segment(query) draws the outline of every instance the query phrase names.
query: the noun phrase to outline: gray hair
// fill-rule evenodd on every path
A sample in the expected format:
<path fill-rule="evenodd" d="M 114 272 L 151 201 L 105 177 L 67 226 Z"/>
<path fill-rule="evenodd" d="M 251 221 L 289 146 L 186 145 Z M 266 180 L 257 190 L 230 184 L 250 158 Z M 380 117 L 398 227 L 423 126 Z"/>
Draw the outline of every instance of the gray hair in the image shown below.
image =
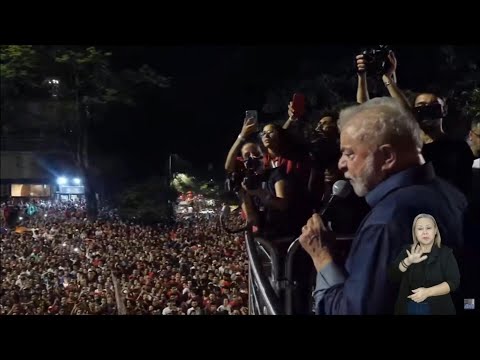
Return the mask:
<path fill-rule="evenodd" d="M 421 130 L 419 125 L 410 109 L 406 108 L 396 99 L 389 97 L 378 97 L 370 100 L 360 105 L 355 105 L 342 110 L 339 117 L 338 125 L 341 131 L 347 127 L 350 122 L 360 114 L 365 113 L 362 125 L 357 127 L 355 134 L 356 138 L 376 145 L 387 144 L 397 147 L 421 149 L 423 145 L 421 137 Z"/>

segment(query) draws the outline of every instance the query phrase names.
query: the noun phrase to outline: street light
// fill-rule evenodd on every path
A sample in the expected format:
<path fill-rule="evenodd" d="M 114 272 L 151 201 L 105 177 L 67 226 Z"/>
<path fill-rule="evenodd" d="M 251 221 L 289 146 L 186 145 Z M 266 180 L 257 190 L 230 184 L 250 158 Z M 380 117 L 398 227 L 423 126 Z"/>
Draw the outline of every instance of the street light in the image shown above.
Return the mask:
<path fill-rule="evenodd" d="M 58 177 L 57 180 L 57 184 L 59 185 L 63 185 L 67 184 L 68 180 L 66 177 L 60 176 L 62 177 Z"/>

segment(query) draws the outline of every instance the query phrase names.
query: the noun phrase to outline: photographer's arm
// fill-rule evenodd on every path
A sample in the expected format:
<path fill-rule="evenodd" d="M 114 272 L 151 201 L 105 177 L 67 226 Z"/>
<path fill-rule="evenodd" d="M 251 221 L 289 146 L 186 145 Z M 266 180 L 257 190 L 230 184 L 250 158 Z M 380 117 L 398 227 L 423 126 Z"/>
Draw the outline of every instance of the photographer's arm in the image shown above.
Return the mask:
<path fill-rule="evenodd" d="M 363 103 L 369 100 L 369 96 L 368 89 L 366 73 L 364 72 L 358 74 L 358 82 L 356 99 L 359 104 Z"/>
<path fill-rule="evenodd" d="M 225 164 L 225 169 L 227 172 L 231 172 L 235 171 L 235 164 L 236 156 L 240 150 L 242 145 L 246 140 L 248 136 L 255 132 L 257 125 L 255 119 L 251 118 L 245 120 L 241 132 L 232 146 L 227 156 Z"/>
<path fill-rule="evenodd" d="M 367 80 L 366 67 L 366 63 L 363 55 L 356 55 L 356 61 L 358 81 L 356 99 L 359 104 L 363 103 L 369 100 L 368 85 Z"/>
<path fill-rule="evenodd" d="M 395 98 L 401 102 L 403 106 L 410 110 L 411 106 L 407 98 L 403 92 L 398 88 L 397 83 L 396 71 L 397 65 L 397 61 L 392 50 L 388 57 L 390 61 L 391 65 L 390 69 L 382 76 L 382 80 L 388 91 L 391 97 Z"/>
<path fill-rule="evenodd" d="M 235 165 L 236 155 L 240 150 L 241 147 L 244 141 L 244 137 L 242 140 L 242 135 L 240 135 L 236 140 L 229 151 L 229 152 L 226 159 L 225 166 L 225 170 L 230 173 L 234 171 L 235 169 Z"/>
<path fill-rule="evenodd" d="M 387 89 L 391 97 L 396 99 L 400 101 L 405 108 L 410 109 L 411 109 L 411 106 L 407 98 L 403 92 L 399 89 L 396 83 L 393 79 L 397 77 L 393 76 L 391 77 L 385 74 L 382 77 L 383 82 Z"/>

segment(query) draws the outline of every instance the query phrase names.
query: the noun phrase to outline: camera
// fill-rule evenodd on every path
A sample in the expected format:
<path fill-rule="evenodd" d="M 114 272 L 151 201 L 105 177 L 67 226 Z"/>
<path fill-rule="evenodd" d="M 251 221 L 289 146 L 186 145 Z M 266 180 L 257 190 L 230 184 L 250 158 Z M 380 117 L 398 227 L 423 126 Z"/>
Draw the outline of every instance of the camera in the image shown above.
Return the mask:
<path fill-rule="evenodd" d="M 374 73 L 378 75 L 382 75 L 387 72 L 391 65 L 390 61 L 388 56 L 391 50 L 388 45 L 380 45 L 376 47 L 364 50 L 361 54 L 364 56 L 366 63 L 366 71 Z"/>
<path fill-rule="evenodd" d="M 442 106 L 440 103 L 435 103 L 427 105 L 414 107 L 414 112 L 417 119 L 417 121 L 428 120 L 435 120 L 440 119 L 444 117 L 444 114 Z"/>
<path fill-rule="evenodd" d="M 263 165 L 261 157 L 249 157 L 244 161 L 244 165 L 246 170 L 243 182 L 248 190 L 255 190 L 261 187 L 262 180 L 261 171 Z"/>
<path fill-rule="evenodd" d="M 241 188 L 243 182 L 248 190 L 254 190 L 260 188 L 262 183 L 263 175 L 263 166 L 262 157 L 249 157 L 243 161 L 244 167 L 241 171 L 232 172 L 227 179 L 225 186 L 227 192 L 232 193 L 238 193 Z"/>

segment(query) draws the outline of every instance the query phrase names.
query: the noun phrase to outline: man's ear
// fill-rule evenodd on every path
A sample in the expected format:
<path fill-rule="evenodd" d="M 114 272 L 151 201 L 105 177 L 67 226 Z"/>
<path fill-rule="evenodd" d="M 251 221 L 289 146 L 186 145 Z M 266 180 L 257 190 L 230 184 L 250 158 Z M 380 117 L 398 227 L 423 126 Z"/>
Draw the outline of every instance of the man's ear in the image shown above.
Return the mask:
<path fill-rule="evenodd" d="M 397 160 L 397 154 L 393 147 L 389 144 L 384 144 L 379 147 L 379 150 L 381 154 L 382 158 L 382 170 L 390 170 L 396 164 Z"/>

